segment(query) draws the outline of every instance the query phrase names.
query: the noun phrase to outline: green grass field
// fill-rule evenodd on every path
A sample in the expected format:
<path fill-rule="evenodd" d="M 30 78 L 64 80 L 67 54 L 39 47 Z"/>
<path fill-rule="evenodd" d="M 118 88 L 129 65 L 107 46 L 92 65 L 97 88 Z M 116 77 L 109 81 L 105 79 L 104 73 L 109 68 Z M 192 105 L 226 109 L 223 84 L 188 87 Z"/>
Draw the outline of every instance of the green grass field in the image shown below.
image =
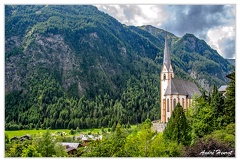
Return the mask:
<path fill-rule="evenodd" d="M 47 131 L 45 130 L 17 130 L 15 131 L 5 131 L 5 132 L 9 137 L 10 138 L 14 137 L 15 136 L 19 137 L 27 134 L 31 135 L 40 133 L 41 132 L 43 133 Z M 101 129 L 80 129 L 80 133 L 84 133 L 85 134 L 90 132 L 93 133 L 101 132 Z M 65 132 L 69 135 L 70 130 L 66 129 L 54 129 L 56 130 L 51 130 L 49 131 L 53 133 L 58 132 Z"/>
<path fill-rule="evenodd" d="M 47 131 L 45 130 L 40 129 L 38 130 L 21 130 L 9 131 L 5 131 L 5 132 L 9 137 L 10 138 L 14 137 L 15 136 L 19 137 L 27 134 L 31 135 L 40 133 L 41 132 L 43 133 Z M 101 129 L 99 128 L 92 128 L 90 129 L 80 129 L 80 133 L 81 133 L 85 134 L 90 132 L 94 134 L 95 133 L 99 133 L 97 132 L 101 133 Z M 51 133 L 60 132 L 65 132 L 69 135 L 70 130 L 68 129 L 53 129 L 55 130 L 50 130 Z M 137 127 L 137 125 L 131 125 L 131 129 L 133 129 Z M 106 132 L 108 129 L 108 128 L 104 128 Z"/>

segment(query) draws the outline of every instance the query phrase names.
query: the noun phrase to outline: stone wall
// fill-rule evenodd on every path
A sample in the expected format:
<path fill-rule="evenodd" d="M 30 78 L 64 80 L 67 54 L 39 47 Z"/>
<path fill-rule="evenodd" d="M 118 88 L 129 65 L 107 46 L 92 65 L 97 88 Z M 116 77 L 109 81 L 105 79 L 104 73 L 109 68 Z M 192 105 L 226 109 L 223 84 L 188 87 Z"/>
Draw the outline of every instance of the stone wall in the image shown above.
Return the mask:
<path fill-rule="evenodd" d="M 167 124 L 168 123 L 163 123 L 159 121 L 153 121 L 152 124 L 153 124 L 152 129 L 157 132 L 163 132 Z"/>

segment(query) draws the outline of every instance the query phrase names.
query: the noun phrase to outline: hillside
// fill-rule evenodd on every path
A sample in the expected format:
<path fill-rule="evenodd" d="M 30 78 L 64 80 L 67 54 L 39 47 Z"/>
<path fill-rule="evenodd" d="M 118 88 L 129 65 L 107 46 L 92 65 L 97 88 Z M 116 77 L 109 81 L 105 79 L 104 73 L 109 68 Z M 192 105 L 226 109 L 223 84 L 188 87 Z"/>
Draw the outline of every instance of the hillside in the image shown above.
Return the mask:
<path fill-rule="evenodd" d="M 150 26 L 140 27 L 125 26 L 110 16 L 97 10 L 94 6 L 59 6 L 45 5 L 29 6 L 25 5 L 17 6 L 5 5 L 5 92 L 6 98 L 5 109 L 6 129 L 23 129 L 43 127 L 62 128 L 84 128 L 110 126 L 119 121 L 124 124 L 130 123 L 134 124 L 143 122 L 147 118 L 154 120 L 159 119 L 159 74 L 162 66 L 164 41 L 164 31 Z M 170 33 L 172 63 L 177 77 L 193 80 L 207 89 L 214 84 L 221 85 L 226 83 L 225 75 L 229 73 L 231 69 L 229 63 L 203 41 L 190 34 L 178 38 Z"/>
<path fill-rule="evenodd" d="M 188 74 L 194 79 L 198 81 L 202 88 L 209 91 L 212 85 L 215 84 L 218 86 L 222 85 L 227 82 L 226 76 L 231 68 L 231 66 L 228 61 L 219 55 L 216 50 L 212 49 L 204 40 L 199 39 L 192 34 L 185 34 L 183 37 L 179 38 L 174 35 L 170 33 L 169 36 L 169 41 L 171 45 L 170 51 L 172 60 L 173 67 L 177 68 L 176 66 Z M 147 31 L 159 39 L 165 36 L 164 30 L 160 29 L 150 26 L 144 26 L 140 28 Z"/>
<path fill-rule="evenodd" d="M 231 65 L 235 66 L 235 59 L 227 59 L 227 60 Z"/>

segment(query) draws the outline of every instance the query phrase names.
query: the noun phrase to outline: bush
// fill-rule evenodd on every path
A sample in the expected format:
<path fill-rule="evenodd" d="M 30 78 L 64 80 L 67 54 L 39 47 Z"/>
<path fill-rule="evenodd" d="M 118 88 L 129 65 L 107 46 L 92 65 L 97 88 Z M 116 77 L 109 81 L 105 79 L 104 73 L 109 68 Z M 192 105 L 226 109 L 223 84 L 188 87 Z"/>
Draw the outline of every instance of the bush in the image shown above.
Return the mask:
<path fill-rule="evenodd" d="M 197 140 L 196 141 L 192 146 L 187 147 L 183 155 L 183 156 L 188 157 L 235 157 L 235 149 L 228 144 L 227 143 L 219 142 L 219 141 L 215 139 L 210 137 L 206 138 L 202 138 Z"/>
<path fill-rule="evenodd" d="M 14 124 L 8 123 L 10 124 L 6 124 L 5 130 L 19 130 L 20 128 L 20 126 L 16 124 Z"/>
<path fill-rule="evenodd" d="M 231 134 L 235 136 L 235 123 L 230 123 L 232 124 L 228 124 L 225 129 L 226 131 L 226 133 Z"/>
<path fill-rule="evenodd" d="M 217 130 L 215 131 L 209 135 L 208 135 L 204 138 L 210 138 L 208 139 L 212 138 L 222 143 L 228 143 L 230 147 L 235 147 L 235 136 L 232 134 L 227 133 L 227 131 L 225 130 Z"/>
<path fill-rule="evenodd" d="M 81 132 L 80 131 L 79 127 L 77 127 L 76 130 L 77 133 Z"/>
<path fill-rule="evenodd" d="M 181 155 L 181 151 L 183 148 L 183 146 L 182 145 L 178 145 L 177 142 L 172 141 L 168 140 L 165 140 L 162 135 L 162 133 L 158 133 L 156 137 L 152 140 L 151 145 L 150 157 L 179 157 Z"/>
<path fill-rule="evenodd" d="M 77 132 L 72 129 L 70 131 L 71 136 L 72 135 L 73 135 Z"/>

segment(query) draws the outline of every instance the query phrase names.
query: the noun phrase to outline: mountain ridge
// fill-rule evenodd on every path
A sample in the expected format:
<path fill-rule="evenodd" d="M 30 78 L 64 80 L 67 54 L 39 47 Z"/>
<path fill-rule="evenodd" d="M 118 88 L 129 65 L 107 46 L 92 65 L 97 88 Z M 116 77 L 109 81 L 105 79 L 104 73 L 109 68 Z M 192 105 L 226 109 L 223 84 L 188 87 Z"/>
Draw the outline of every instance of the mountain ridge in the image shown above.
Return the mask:
<path fill-rule="evenodd" d="M 12 130 L 14 123 L 22 128 L 44 127 L 59 128 L 70 128 L 78 126 L 82 128 L 99 127 L 106 126 L 110 127 L 119 120 L 123 123 L 139 123 L 148 118 L 155 120 L 159 118 L 159 76 L 163 60 L 164 30 L 160 29 L 153 29 L 149 26 L 141 27 L 125 26 L 110 16 L 102 12 L 98 11 L 96 7 L 87 5 L 79 6 L 48 5 L 30 6 L 5 5 L 6 14 L 5 25 L 6 36 L 5 45 L 5 92 L 6 100 L 5 107 L 7 128 Z M 185 79 L 195 81 L 198 85 L 208 89 L 214 84 L 220 85 L 228 82 L 224 77 L 231 69 L 229 63 L 222 60 L 219 55 L 193 35 L 187 35 L 181 38 L 169 33 L 171 48 L 170 48 L 172 63 L 176 76 Z M 194 50 L 191 39 L 203 46 L 204 50 Z M 116 114 L 112 120 L 111 114 Z M 150 32 L 155 30 L 155 34 Z"/>

